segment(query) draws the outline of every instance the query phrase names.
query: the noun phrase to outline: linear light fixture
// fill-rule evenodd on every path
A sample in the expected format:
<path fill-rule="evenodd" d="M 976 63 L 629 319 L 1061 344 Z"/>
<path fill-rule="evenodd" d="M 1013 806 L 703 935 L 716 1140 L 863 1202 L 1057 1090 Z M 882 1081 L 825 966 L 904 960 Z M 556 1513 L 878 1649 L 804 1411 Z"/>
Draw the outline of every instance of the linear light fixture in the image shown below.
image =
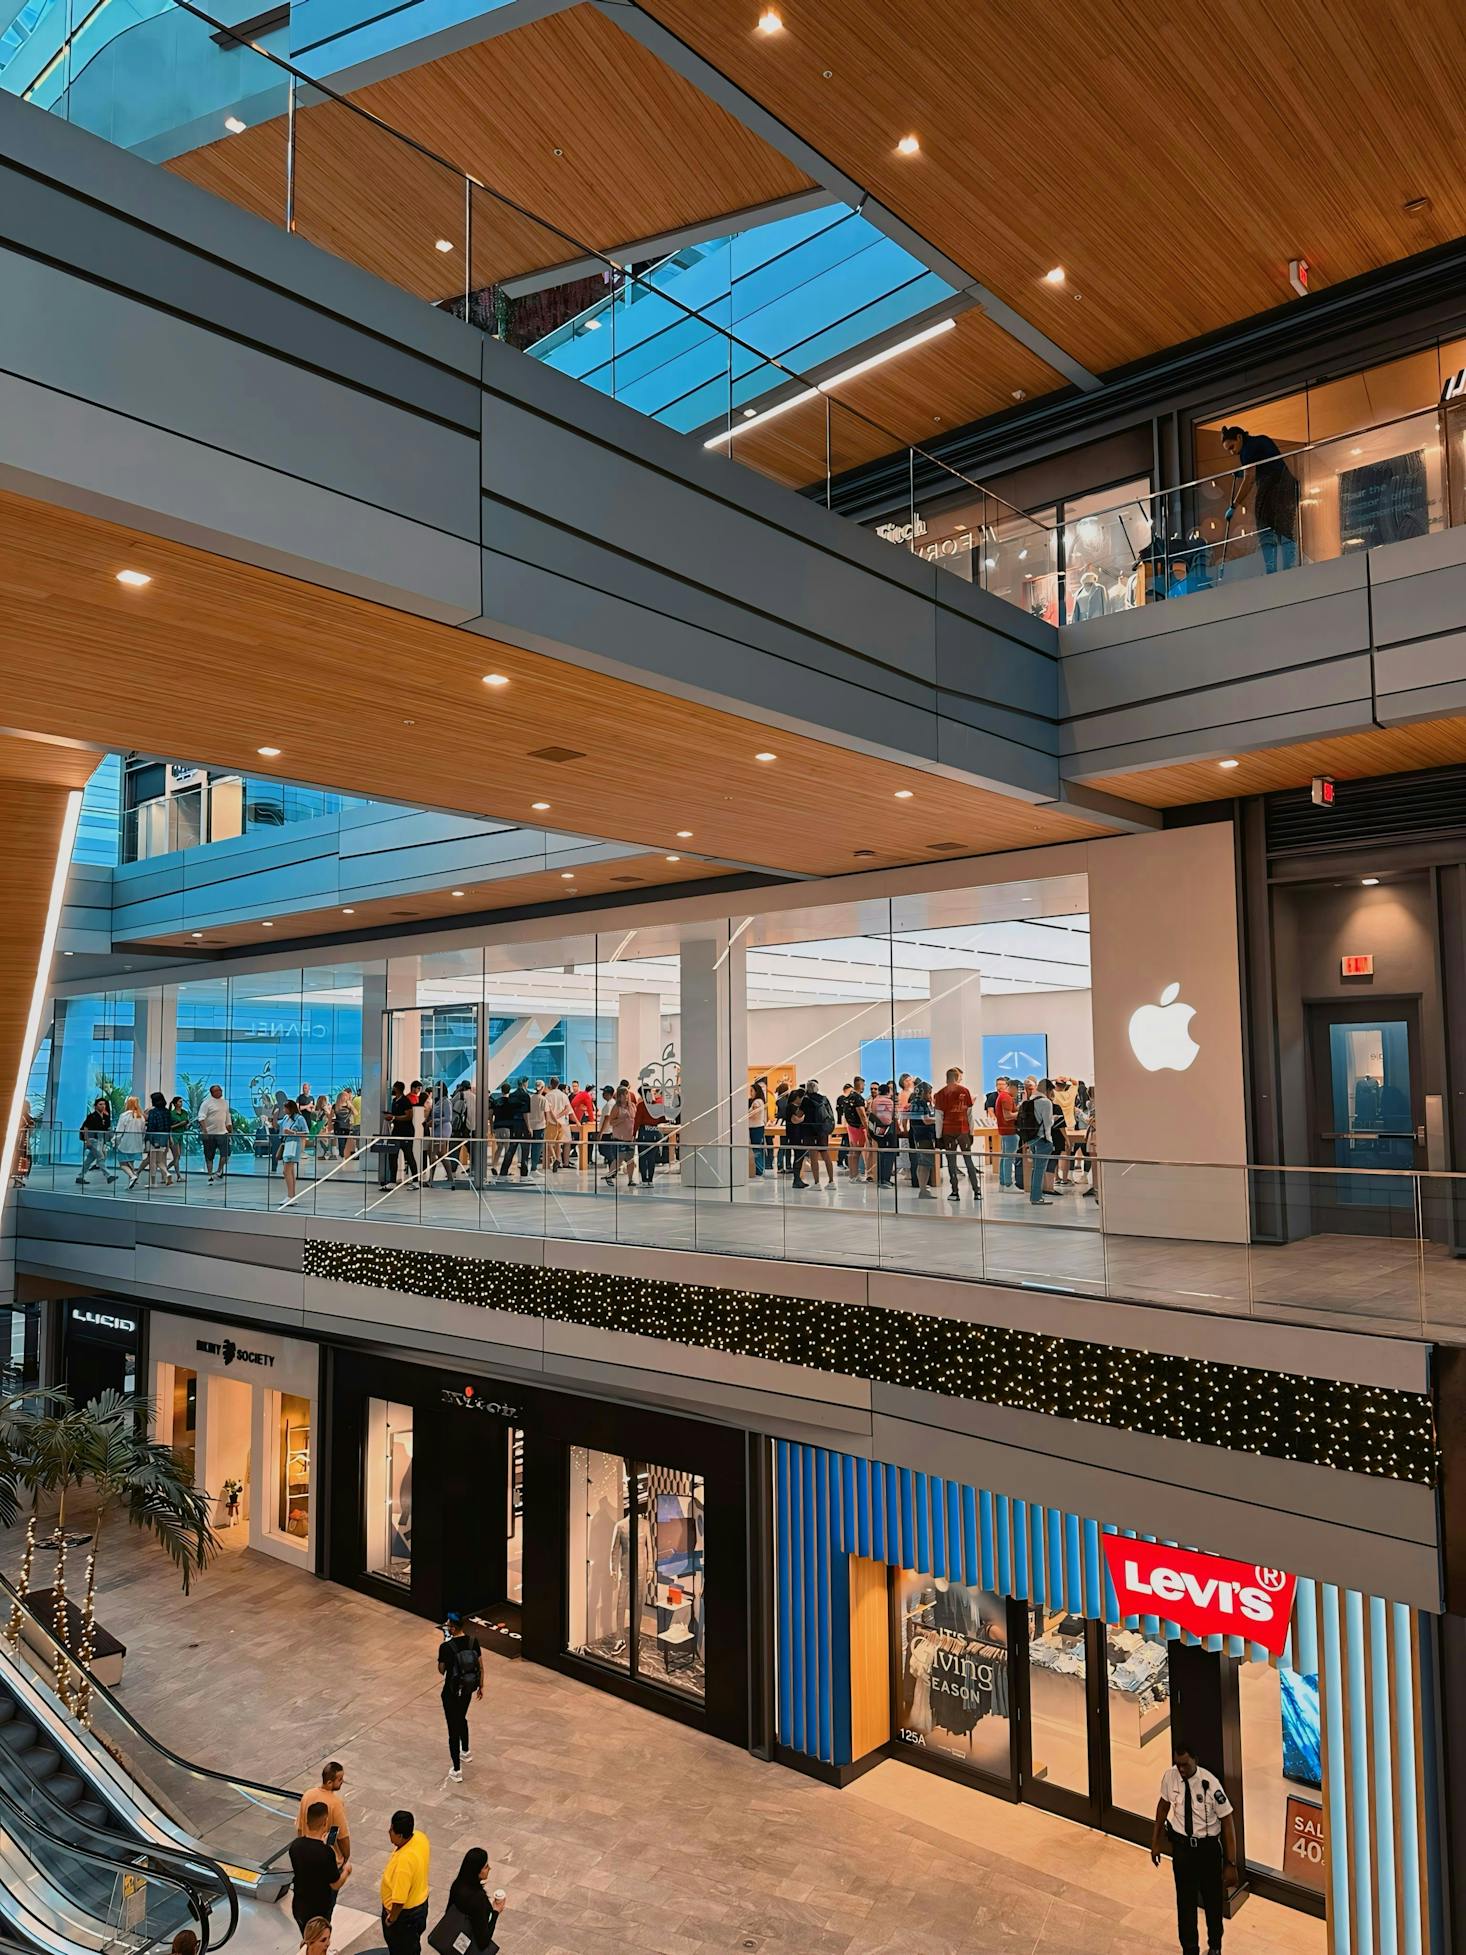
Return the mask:
<path fill-rule="evenodd" d="M 40 1026 L 65 896 L 65 889 L 82 803 L 82 791 L 70 790 L 64 808 L 50 893 L 28 1011 L 4 1137 L 4 1163 L 7 1180 L 16 1154 L 23 1108 L 26 1103 L 30 1066 L 39 1040 Z M 5 1197 L 0 1192 L 0 1206 Z"/>
<path fill-rule="evenodd" d="M 955 318 L 947 317 L 902 341 L 794 394 L 704 442 L 704 449 L 715 449 L 801 404 L 822 394 L 829 394 L 839 387 L 947 332 L 955 326 Z"/>

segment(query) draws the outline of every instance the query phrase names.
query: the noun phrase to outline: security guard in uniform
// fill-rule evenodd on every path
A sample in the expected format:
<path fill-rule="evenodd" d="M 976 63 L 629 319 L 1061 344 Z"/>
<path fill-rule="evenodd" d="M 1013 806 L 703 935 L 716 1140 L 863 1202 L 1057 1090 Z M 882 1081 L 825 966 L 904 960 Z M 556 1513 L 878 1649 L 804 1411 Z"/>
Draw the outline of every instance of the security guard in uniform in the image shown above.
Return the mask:
<path fill-rule="evenodd" d="M 1158 1866 L 1162 1853 L 1169 1846 L 1175 1883 L 1179 1942 L 1183 1955 L 1200 1955 L 1197 1922 L 1198 1904 L 1204 1910 L 1208 1936 L 1208 1955 L 1222 1955 L 1225 1887 L 1236 1883 L 1234 1809 L 1218 1776 L 1200 1768 L 1190 1745 L 1178 1738 L 1173 1745 L 1173 1765 L 1162 1776 L 1151 1845 L 1151 1861 Z"/>

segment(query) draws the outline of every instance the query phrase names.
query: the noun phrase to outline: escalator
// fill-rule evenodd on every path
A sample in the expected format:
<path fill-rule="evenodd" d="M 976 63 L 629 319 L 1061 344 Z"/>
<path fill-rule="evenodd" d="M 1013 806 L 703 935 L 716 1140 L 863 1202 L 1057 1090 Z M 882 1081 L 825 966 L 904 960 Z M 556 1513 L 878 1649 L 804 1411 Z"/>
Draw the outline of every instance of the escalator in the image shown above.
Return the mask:
<path fill-rule="evenodd" d="M 201 1955 L 221 1948 L 237 1926 L 238 1908 L 227 1878 L 194 1879 L 171 1855 L 103 1833 L 91 1845 L 64 1838 L 42 1817 L 0 1787 L 0 1949 L 31 1955 L 143 1955 L 170 1942 L 181 1929 L 191 1929 L 198 1937 Z"/>
<path fill-rule="evenodd" d="M 66 1846 L 106 1840 L 116 1853 L 143 1848 L 150 1862 L 197 1890 L 206 1905 L 224 1903 L 234 1919 L 240 1896 L 273 1903 L 289 1886 L 288 1848 L 294 1836 L 300 1794 L 187 1761 L 152 1736 L 106 1686 L 90 1679 L 89 1726 L 84 1728 L 59 1700 L 54 1665 L 64 1653 L 47 1626 L 27 1612 L 18 1648 L 0 1636 L 0 1797 L 8 1798 Z M 16 1592 L 0 1575 L 0 1622 Z M 79 1667 L 67 1656 L 73 1677 L 81 1677 Z"/>

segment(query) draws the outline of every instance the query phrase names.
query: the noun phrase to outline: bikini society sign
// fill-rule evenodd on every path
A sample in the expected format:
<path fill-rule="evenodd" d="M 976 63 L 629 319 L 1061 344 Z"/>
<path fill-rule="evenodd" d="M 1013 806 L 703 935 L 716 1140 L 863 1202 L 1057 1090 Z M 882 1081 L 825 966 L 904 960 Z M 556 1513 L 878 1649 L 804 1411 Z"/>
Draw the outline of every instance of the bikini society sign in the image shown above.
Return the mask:
<path fill-rule="evenodd" d="M 1114 1535 L 1104 1535 L 1101 1543 L 1122 1616 L 1149 1616 L 1173 1623 L 1199 1637 L 1239 1636 L 1280 1656 L 1287 1639 L 1297 1577 L 1281 1570 Z"/>

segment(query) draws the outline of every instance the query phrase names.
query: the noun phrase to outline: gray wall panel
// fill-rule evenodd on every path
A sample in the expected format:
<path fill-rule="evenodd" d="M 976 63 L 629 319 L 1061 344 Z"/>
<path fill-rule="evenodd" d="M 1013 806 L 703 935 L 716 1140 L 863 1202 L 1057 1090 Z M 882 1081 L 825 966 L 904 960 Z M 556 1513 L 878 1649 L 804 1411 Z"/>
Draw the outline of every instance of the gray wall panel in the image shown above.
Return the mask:
<path fill-rule="evenodd" d="M 1066 731 L 1081 752 L 1092 746 L 1148 741 L 1167 735 L 1195 736 L 1198 749 L 1205 751 L 1207 733 L 1222 726 L 1245 726 L 1256 721 L 1293 721 L 1293 738 L 1306 737 L 1326 723 L 1320 716 L 1340 707 L 1355 708 L 1353 724 L 1370 725 L 1371 659 L 1368 653 L 1231 682 L 1213 683 L 1199 689 L 1154 698 L 1072 721 Z M 1256 733 L 1245 744 L 1261 744 Z"/>

